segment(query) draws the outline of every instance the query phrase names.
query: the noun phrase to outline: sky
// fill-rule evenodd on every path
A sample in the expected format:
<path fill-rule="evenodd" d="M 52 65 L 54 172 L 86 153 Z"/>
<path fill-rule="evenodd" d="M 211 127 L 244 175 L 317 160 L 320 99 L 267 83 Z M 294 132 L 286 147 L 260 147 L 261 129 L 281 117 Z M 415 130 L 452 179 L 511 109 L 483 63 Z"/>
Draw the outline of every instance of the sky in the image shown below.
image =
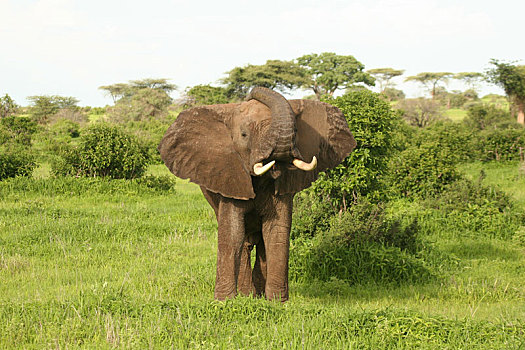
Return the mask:
<path fill-rule="evenodd" d="M 0 0 L 0 96 L 8 94 L 20 105 L 29 105 L 27 97 L 34 95 L 56 95 L 77 97 L 80 106 L 104 106 L 113 102 L 99 87 L 144 78 L 166 78 L 179 88 L 171 96 L 177 98 L 186 88 L 199 84 L 216 84 L 231 69 L 249 64 L 264 64 L 268 59 L 291 60 L 306 54 L 328 52 L 353 56 L 365 65 L 365 69 L 388 67 L 405 70 L 404 76 L 396 79 L 397 86 L 410 97 L 425 94 L 414 82 L 404 82 L 404 78 L 423 72 L 484 72 L 492 58 L 524 64 L 525 54 L 523 15 L 525 11 L 525 1 L 513 0 L 486 1 L 482 0 L 366 0 L 360 1 L 344 0 L 273 0 L 257 1 L 225 0 L 221 1 L 159 0 Z M 483 83 L 480 93 L 503 93 L 500 88 Z M 459 82 L 450 81 L 447 90 L 466 89 Z M 310 95 L 311 91 L 296 91 L 291 97 Z"/>

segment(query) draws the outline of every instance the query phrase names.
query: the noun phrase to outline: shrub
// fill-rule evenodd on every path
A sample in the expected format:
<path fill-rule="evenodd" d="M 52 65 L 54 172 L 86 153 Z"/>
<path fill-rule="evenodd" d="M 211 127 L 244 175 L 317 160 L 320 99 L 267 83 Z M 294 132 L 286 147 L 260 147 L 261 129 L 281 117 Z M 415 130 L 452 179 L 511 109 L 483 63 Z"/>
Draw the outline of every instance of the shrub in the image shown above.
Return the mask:
<path fill-rule="evenodd" d="M 397 101 L 401 100 L 405 98 L 405 93 L 401 90 L 394 88 L 388 87 L 387 89 L 386 87 L 382 93 L 389 101 Z"/>
<path fill-rule="evenodd" d="M 35 166 L 34 158 L 31 153 L 24 149 L 18 148 L 13 148 L 9 149 L 4 147 L 0 147 L 0 180 L 12 177 L 21 176 L 31 176 L 33 170 Z"/>
<path fill-rule="evenodd" d="M 392 159 L 390 166 L 390 187 L 394 194 L 409 197 L 421 197 L 438 194 L 443 190 L 445 186 L 455 181 L 459 176 L 455 167 L 458 157 L 450 152 L 447 148 L 441 147 L 438 141 L 434 143 L 426 143 L 420 146 L 413 146 L 408 148 Z"/>
<path fill-rule="evenodd" d="M 419 220 L 425 223 L 428 233 L 448 236 L 471 237 L 487 237 L 503 239 L 508 239 L 514 236 L 525 224 L 525 214 L 522 209 L 517 207 L 509 196 L 504 193 L 493 188 L 482 185 L 481 181 L 476 182 L 463 178 L 446 186 L 440 195 L 421 202 L 422 212 L 426 212 L 425 217 Z"/>
<path fill-rule="evenodd" d="M 37 131 L 37 124 L 28 117 L 8 116 L 0 119 L 0 144 L 9 143 L 15 143 L 19 145 L 27 146 L 31 146 L 31 138 L 33 134 Z"/>
<path fill-rule="evenodd" d="M 146 169 L 149 158 L 146 152 L 140 145 L 136 137 L 129 135 L 116 126 L 112 126 L 107 124 L 98 124 L 87 129 L 80 137 L 80 143 L 79 147 L 65 146 L 58 152 L 60 157 L 55 160 L 52 165 L 52 170 L 55 175 L 96 176 L 131 179 L 141 177 Z"/>
<path fill-rule="evenodd" d="M 319 198 L 314 192 L 306 190 L 300 193 L 295 196 L 294 201 L 291 235 L 291 239 L 304 238 L 311 238 L 318 234 L 329 230 L 331 218 L 336 214 L 336 211 L 329 200 L 324 200 L 323 198 Z"/>
<path fill-rule="evenodd" d="M 290 261 L 290 279 L 301 282 L 340 280 L 353 284 L 384 283 L 402 284 L 406 283 L 425 282 L 433 277 L 432 271 L 425 266 L 425 262 L 419 258 L 396 247 L 385 246 L 378 243 L 371 243 L 365 244 L 357 243 L 345 244 L 340 237 L 328 235 L 324 236 L 320 235 L 311 241 L 303 242 L 293 242 L 291 246 Z"/>
<path fill-rule="evenodd" d="M 484 130 L 490 128 L 500 128 L 498 129 L 506 128 L 518 125 L 508 111 L 497 107 L 493 105 L 479 104 L 471 105 L 467 112 L 467 116 L 464 120 L 464 123 L 470 127 L 479 130 Z"/>
<path fill-rule="evenodd" d="M 69 119 L 61 119 L 58 120 L 50 126 L 50 130 L 55 137 L 62 138 L 75 138 L 80 136 L 80 124 Z"/>
<path fill-rule="evenodd" d="M 166 121 L 162 121 L 155 119 L 147 121 L 133 121 L 121 124 L 124 129 L 128 133 L 136 136 L 139 140 L 142 146 L 147 152 L 152 163 L 159 164 L 163 164 L 158 150 L 158 146 L 161 140 L 169 126 L 170 122 Z"/>
<path fill-rule="evenodd" d="M 368 196 L 372 198 L 380 198 L 383 189 L 381 180 L 386 171 L 388 158 L 393 150 L 392 135 L 395 126 L 399 119 L 397 113 L 392 110 L 388 102 L 383 99 L 377 94 L 365 89 L 351 92 L 344 95 L 327 101 L 333 105 L 338 107 L 345 115 L 351 130 L 357 142 L 357 147 L 343 162 L 334 169 L 321 174 L 319 178 L 313 185 L 313 191 L 320 196 L 331 200 L 336 208 L 345 208 L 356 196 Z"/>
<path fill-rule="evenodd" d="M 479 155 L 480 160 L 484 161 L 497 160 L 520 160 L 520 148 L 525 148 L 525 128 L 518 128 L 516 129 L 489 129 L 481 131 L 478 136 L 475 147 Z"/>
<path fill-rule="evenodd" d="M 62 120 L 68 120 L 77 123 L 84 123 L 88 121 L 88 116 L 86 112 L 81 108 L 76 106 L 72 106 L 74 107 L 65 108 L 58 110 L 54 115 L 49 118 L 49 123 L 54 123 L 58 122 Z"/>
<path fill-rule="evenodd" d="M 409 222 L 402 222 L 396 217 L 387 217 L 385 210 L 385 204 L 374 204 L 364 199 L 360 199 L 354 203 L 349 210 L 333 217 L 330 226 L 330 233 L 331 235 L 340 237 L 341 241 L 348 244 L 353 243 L 367 244 L 368 243 L 380 243 L 383 245 L 396 247 L 414 253 L 418 251 L 421 247 L 417 238 L 418 232 L 418 223 L 415 219 Z"/>
<path fill-rule="evenodd" d="M 428 278 L 432 274 L 424 267 L 424 263 L 415 256 L 423 247 L 418 237 L 419 227 L 417 220 L 413 217 L 408 220 L 386 214 L 385 205 L 374 204 L 365 199 L 359 199 L 347 210 L 337 214 L 323 206 L 323 200 L 312 201 L 310 208 L 302 202 L 295 209 L 292 233 L 294 237 L 291 245 L 290 264 L 292 278 L 303 281 L 316 279 L 326 281 L 334 278 L 351 283 L 379 282 L 384 283 L 400 283 L 404 281 L 414 281 Z M 302 220 L 295 220 L 298 216 Z"/>
<path fill-rule="evenodd" d="M 412 144 L 420 147 L 425 144 L 433 144 L 443 148 L 448 153 L 457 158 L 458 161 L 465 161 L 478 158 L 475 149 L 476 140 L 477 135 L 468 127 L 466 125 L 448 121 L 438 122 L 431 126 L 421 130 L 417 135 L 413 137 Z"/>

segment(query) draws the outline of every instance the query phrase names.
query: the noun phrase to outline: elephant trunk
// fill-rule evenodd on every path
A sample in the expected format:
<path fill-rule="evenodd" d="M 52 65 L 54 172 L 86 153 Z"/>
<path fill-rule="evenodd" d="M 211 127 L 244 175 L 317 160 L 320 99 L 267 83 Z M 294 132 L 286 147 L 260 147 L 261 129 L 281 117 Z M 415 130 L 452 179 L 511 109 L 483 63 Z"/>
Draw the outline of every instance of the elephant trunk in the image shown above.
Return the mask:
<path fill-rule="evenodd" d="M 261 87 L 254 87 L 245 100 L 254 99 L 264 104 L 270 109 L 272 117 L 271 125 L 265 138 L 266 145 L 262 145 L 262 149 L 266 148 L 266 153 L 271 152 L 265 157 L 273 160 L 282 161 L 290 161 L 291 158 L 300 158 L 300 155 L 295 146 L 296 127 L 295 120 L 295 116 L 291 107 L 287 100 L 280 94 L 267 88 Z"/>

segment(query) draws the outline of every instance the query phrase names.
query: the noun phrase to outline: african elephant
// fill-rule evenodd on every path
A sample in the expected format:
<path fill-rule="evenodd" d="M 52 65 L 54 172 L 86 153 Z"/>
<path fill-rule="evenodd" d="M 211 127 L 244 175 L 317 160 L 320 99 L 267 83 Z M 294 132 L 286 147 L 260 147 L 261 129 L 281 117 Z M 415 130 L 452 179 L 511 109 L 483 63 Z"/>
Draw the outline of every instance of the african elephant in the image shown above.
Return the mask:
<path fill-rule="evenodd" d="M 167 131 L 159 146 L 161 158 L 174 175 L 198 184 L 215 213 L 218 224 L 218 244 L 216 278 L 214 297 L 220 300 L 233 297 L 239 292 L 246 295 L 253 294 L 283 301 L 288 300 L 288 278 L 289 238 L 291 226 L 293 196 L 299 191 L 310 186 L 320 172 L 338 165 L 354 148 L 356 143 L 341 111 L 333 106 L 313 100 L 287 100 L 278 93 L 266 88 L 256 87 L 250 93 L 245 102 L 195 107 L 182 112 Z M 255 262 L 252 269 L 250 256 L 255 246 Z"/>

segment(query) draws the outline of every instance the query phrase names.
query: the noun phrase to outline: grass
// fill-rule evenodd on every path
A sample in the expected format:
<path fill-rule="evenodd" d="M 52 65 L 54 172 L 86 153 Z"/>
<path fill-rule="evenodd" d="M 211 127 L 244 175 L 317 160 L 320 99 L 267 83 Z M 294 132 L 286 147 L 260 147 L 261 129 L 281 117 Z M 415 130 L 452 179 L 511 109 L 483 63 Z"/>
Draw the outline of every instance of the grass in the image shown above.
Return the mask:
<path fill-rule="evenodd" d="M 447 118 L 455 122 L 458 122 L 463 120 L 467 115 L 467 111 L 463 109 L 457 108 L 453 108 L 445 110 L 444 115 Z"/>
<path fill-rule="evenodd" d="M 213 300 L 216 251 L 216 226 L 213 214 L 196 185 L 178 179 L 173 192 L 158 192 L 122 181 L 101 181 L 89 179 L 50 179 L 45 165 L 35 171 L 36 179 L 13 179 L 0 182 L 0 348 L 206 348 L 349 348 L 425 348 L 456 349 L 461 348 L 516 349 L 525 347 L 525 248 L 516 242 L 484 238 L 467 237 L 451 239 L 439 234 L 428 238 L 437 256 L 448 256 L 453 267 L 443 265 L 441 277 L 427 283 L 398 285 L 375 283 L 351 285 L 335 278 L 327 282 L 291 283 L 291 301 L 283 305 L 245 297 L 218 303 Z M 475 178 L 481 168 L 485 169 L 487 182 L 501 182 L 502 190 L 518 192 L 517 199 L 521 198 L 522 179 L 511 175 L 516 166 L 508 164 L 489 165 L 475 163 L 462 169 Z M 163 165 L 150 167 L 149 174 L 162 175 L 168 173 Z"/>
<path fill-rule="evenodd" d="M 468 177 L 477 181 L 481 175 L 485 184 L 492 185 L 501 190 L 511 195 L 523 209 L 525 207 L 525 169 L 523 165 L 518 162 L 475 162 L 462 165 L 459 169 Z"/>

